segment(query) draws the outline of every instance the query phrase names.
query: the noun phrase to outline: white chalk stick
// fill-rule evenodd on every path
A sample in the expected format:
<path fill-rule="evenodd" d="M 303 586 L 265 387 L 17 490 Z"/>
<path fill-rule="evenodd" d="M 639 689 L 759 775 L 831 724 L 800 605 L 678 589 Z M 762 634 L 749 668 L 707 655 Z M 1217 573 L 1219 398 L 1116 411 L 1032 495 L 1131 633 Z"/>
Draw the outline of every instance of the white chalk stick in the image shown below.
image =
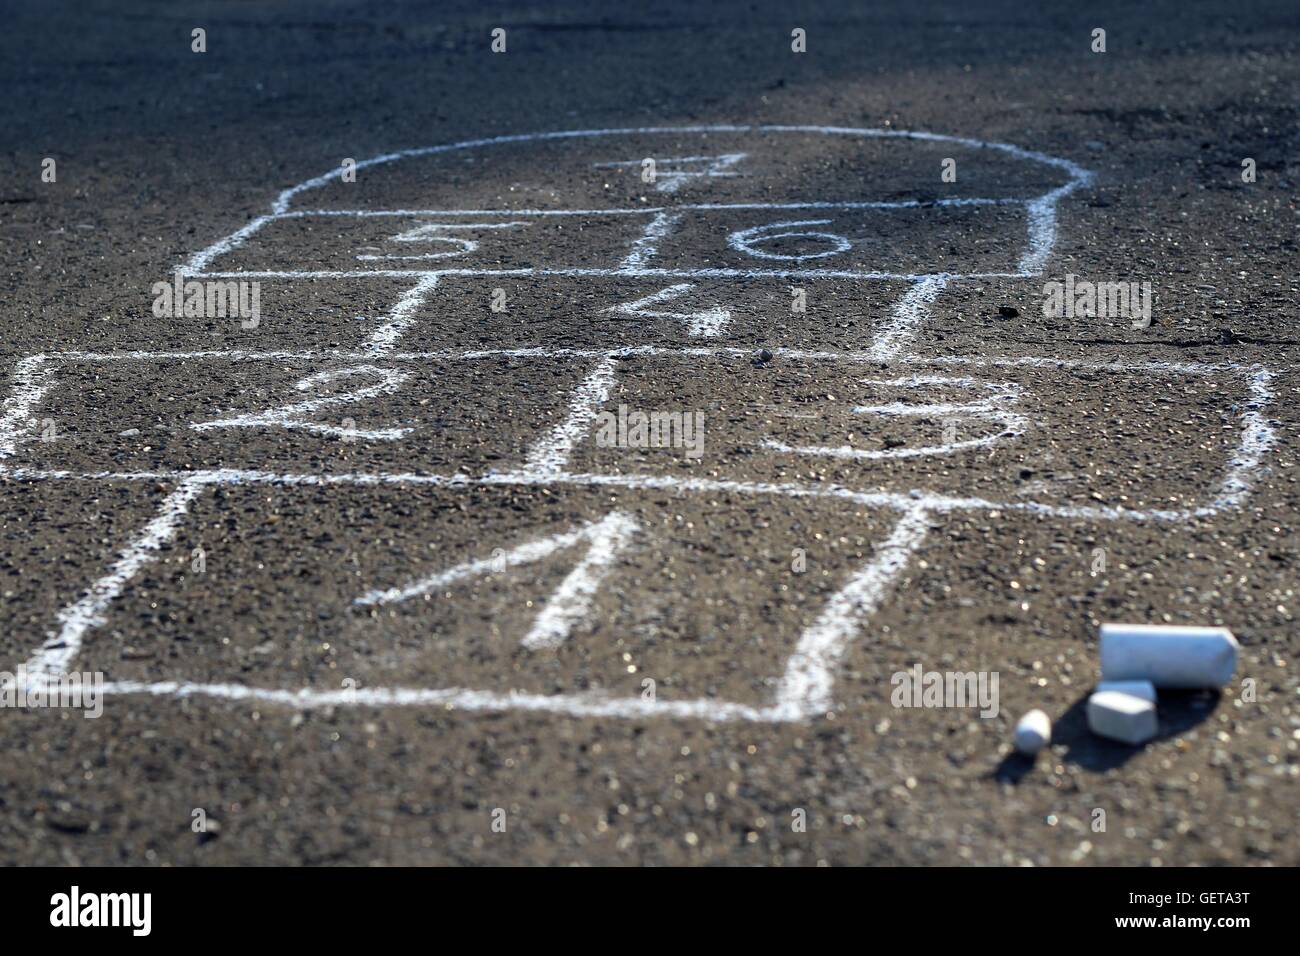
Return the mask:
<path fill-rule="evenodd" d="M 1133 745 L 1138 745 L 1154 737 L 1159 732 L 1155 708 L 1152 702 L 1130 695 L 1112 691 L 1091 694 L 1087 706 L 1087 719 L 1090 730 L 1098 735 Z"/>
<path fill-rule="evenodd" d="M 1096 684 L 1095 692 L 1105 692 L 1110 691 L 1122 693 L 1155 703 L 1156 699 L 1156 691 L 1154 685 L 1148 680 L 1122 680 L 1120 681 L 1103 681 Z"/>
<path fill-rule="evenodd" d="M 1042 710 L 1034 709 L 1025 714 L 1016 725 L 1014 733 L 1014 746 L 1017 751 L 1026 756 L 1034 756 L 1051 741 L 1051 721 Z"/>
<path fill-rule="evenodd" d="M 1227 628 L 1103 624 L 1101 628 L 1100 649 L 1102 681 L 1148 680 L 1157 688 L 1198 688 L 1221 687 L 1229 682 L 1235 669 L 1239 644 Z"/>

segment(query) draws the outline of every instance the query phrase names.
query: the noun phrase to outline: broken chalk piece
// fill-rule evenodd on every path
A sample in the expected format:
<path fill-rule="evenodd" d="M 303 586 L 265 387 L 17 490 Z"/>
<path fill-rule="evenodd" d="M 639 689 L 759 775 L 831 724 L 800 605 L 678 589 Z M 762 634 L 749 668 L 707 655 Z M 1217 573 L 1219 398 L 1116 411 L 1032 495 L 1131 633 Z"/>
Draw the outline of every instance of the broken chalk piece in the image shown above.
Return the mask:
<path fill-rule="evenodd" d="M 1087 718 L 1089 729 L 1100 736 L 1120 741 L 1132 745 L 1138 745 L 1156 736 L 1158 727 L 1154 703 L 1134 696 L 1113 691 L 1104 691 L 1090 695 L 1087 706 Z"/>
<path fill-rule="evenodd" d="M 1112 691 L 1122 693 L 1155 703 L 1156 699 L 1156 691 L 1154 685 L 1148 680 L 1122 680 L 1120 681 L 1102 681 L 1097 684 L 1094 692 L 1103 692 Z"/>
<path fill-rule="evenodd" d="M 1034 709 L 1024 715 L 1016 725 L 1014 733 L 1014 745 L 1016 750 L 1023 755 L 1032 757 L 1051 741 L 1051 725 L 1050 720 L 1043 710 Z"/>
<path fill-rule="evenodd" d="M 1158 688 L 1197 688 L 1222 687 L 1230 680 L 1235 669 L 1239 644 L 1227 628 L 1144 625 L 1102 624 L 1101 628 L 1100 649 L 1102 681 L 1147 680 Z"/>

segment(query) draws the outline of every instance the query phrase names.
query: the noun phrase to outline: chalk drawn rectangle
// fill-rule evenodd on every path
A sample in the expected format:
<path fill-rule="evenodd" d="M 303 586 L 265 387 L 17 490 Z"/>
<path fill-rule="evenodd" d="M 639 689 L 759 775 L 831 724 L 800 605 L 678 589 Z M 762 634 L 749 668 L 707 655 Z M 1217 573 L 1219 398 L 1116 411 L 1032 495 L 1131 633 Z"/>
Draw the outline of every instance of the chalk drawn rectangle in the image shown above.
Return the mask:
<path fill-rule="evenodd" d="M 314 212 L 270 217 L 238 246 L 212 259 L 207 272 L 298 275 L 371 275 L 427 273 L 486 275 L 530 275 L 552 271 L 581 274 L 586 271 L 609 272 L 617 270 L 654 215 L 639 211 L 594 211 L 576 215 L 556 213 L 471 213 L 431 210 L 422 212 L 384 214 Z"/>
<path fill-rule="evenodd" d="M 10 405 L 12 426 L 0 442 L 0 465 L 62 473 L 182 474 L 225 469 L 253 469 L 271 473 L 299 471 L 322 475 L 391 471 L 472 476 L 521 467 L 532 444 L 566 418 L 571 394 L 587 372 L 581 365 L 562 358 L 491 356 L 472 362 L 425 357 L 398 359 L 366 353 L 286 352 L 130 353 L 115 356 L 57 355 L 22 362 Z"/>
<path fill-rule="evenodd" d="M 755 364 L 751 355 L 733 353 L 681 360 L 669 354 L 639 356 L 620 363 L 616 391 L 595 417 L 591 440 L 576 445 L 568 470 L 584 474 L 649 474 L 683 482 L 705 477 L 774 486 L 809 482 L 854 493 L 933 496 L 955 501 L 1016 503 L 1054 508 L 1110 508 L 1142 511 L 1192 508 L 1219 495 L 1248 437 L 1239 414 L 1252 400 L 1252 377 L 1210 367 L 1030 362 L 913 361 L 891 368 L 836 354 L 775 355 L 770 362 Z M 703 422 L 701 449 L 687 449 L 676 414 L 701 415 Z"/>
<path fill-rule="evenodd" d="M 871 352 L 817 352 L 773 348 L 773 361 L 756 369 L 751 349 L 721 346 L 675 349 L 648 346 L 615 350 L 532 348 L 390 353 L 381 358 L 388 368 L 482 362 L 496 377 L 535 365 L 557 393 L 522 421 L 507 392 L 483 393 L 509 427 L 499 445 L 479 443 L 471 468 L 435 469 L 428 457 L 411 467 L 410 456 L 382 449 L 333 465 L 290 444 L 264 463 L 246 454 L 246 446 L 225 449 L 219 458 L 159 457 L 144 468 L 117 440 L 148 441 L 145 435 L 110 436 L 102 407 L 94 442 L 40 441 L 46 423 L 62 434 L 49 402 L 59 368 L 122 366 L 137 375 L 112 397 L 102 389 L 86 392 L 104 404 L 133 382 L 137 396 L 156 384 L 151 366 L 178 362 L 285 363 L 301 371 L 381 360 L 357 352 L 75 353 L 34 356 L 18 361 L 0 422 L 0 473 L 21 479 L 174 480 L 193 478 L 207 482 L 563 485 L 727 491 L 761 496 L 838 497 L 895 510 L 921 500 L 934 511 L 1007 509 L 1102 520 L 1183 521 L 1237 505 L 1250 491 L 1277 436 L 1264 412 L 1272 402 L 1272 372 L 1255 365 L 1070 360 L 1044 357 L 904 359 L 887 372 Z M 814 445 L 897 452 L 930 447 L 931 439 L 911 432 L 925 420 L 908 421 L 901 443 L 872 447 L 844 434 L 862 414 L 853 410 L 902 402 L 847 391 L 859 377 L 943 376 L 1015 383 L 1032 399 L 1049 379 L 1060 403 L 1090 392 L 1099 399 L 1072 417 L 1062 407 L 1028 406 L 1033 434 L 956 450 L 976 457 L 969 481 L 954 485 L 913 467 L 912 454 L 863 459 L 792 451 Z M 595 437 L 601 411 L 617 416 L 620 403 L 632 410 L 704 411 L 707 457 L 692 459 L 673 450 L 600 446 Z M 1113 459 L 1115 485 L 1079 475 L 1092 461 L 1074 453 L 1073 440 L 1089 439 L 1090 429 L 1124 455 Z M 809 367 L 834 374 L 843 394 L 818 400 L 821 385 L 805 379 Z M 672 394 L 646 383 L 637 363 L 656 363 Z M 1074 481 L 1056 489 L 1036 484 L 1060 476 L 1064 460 Z M 792 376 L 782 393 L 781 374 L 803 368 L 805 377 Z M 730 430 L 715 427 L 727 414 L 734 417 Z M 706 360 L 714 364 L 713 376 L 698 375 Z M 1218 459 L 1218 469 L 1206 466 L 1205 451 Z M 191 421 L 175 414 L 170 428 Z M 1143 464 L 1160 477 L 1142 478 Z M 776 428 L 778 410 L 790 421 Z"/>
<path fill-rule="evenodd" d="M 675 215 L 672 226 L 656 244 L 654 254 L 641 257 L 646 270 L 736 272 L 790 270 L 815 275 L 820 272 L 843 278 L 907 277 L 940 274 L 1016 274 L 1022 254 L 1026 222 L 1025 206 L 1017 202 L 972 203 L 963 205 L 931 203 L 913 206 L 785 209 L 736 209 L 682 210 Z"/>
<path fill-rule="evenodd" d="M 643 700 L 650 678 L 655 702 L 731 701 L 757 712 L 772 705 L 801 635 L 816 623 L 831 599 L 887 538 L 898 519 L 887 512 L 855 521 L 851 536 L 838 540 L 855 508 L 842 502 L 801 501 L 778 516 L 737 512 L 703 494 L 676 498 L 668 521 L 656 492 L 628 492 L 613 506 L 599 489 L 571 488 L 535 500 L 527 511 L 515 507 L 517 489 L 474 490 L 475 508 L 465 509 L 466 489 L 243 487 L 196 499 L 176 534 L 180 553 L 205 545 L 209 572 L 197 575 L 186 560 L 151 571 L 158 586 L 122 596 L 111 609 L 107 633 L 82 652 L 81 666 L 106 671 L 109 681 L 135 683 L 166 681 L 339 692 L 346 677 L 359 687 L 469 688 L 484 695 Z M 632 531 L 563 638 L 552 645 L 530 648 L 523 643 L 553 596 L 589 552 L 582 540 L 531 560 L 493 567 L 492 558 L 608 518 L 613 512 L 625 517 Z M 715 546 L 717 530 L 724 525 L 743 538 L 760 531 L 808 549 L 795 570 L 788 547 L 747 551 Z M 397 588 L 476 561 L 482 565 L 424 591 L 371 605 L 356 602 L 374 589 Z M 333 500 L 348 509 L 347 535 L 320 521 L 321 506 Z M 285 633 L 285 621 L 295 621 L 302 640 L 267 642 L 267 635 Z M 310 615 L 302 615 L 302 586 L 314 595 Z M 804 531 L 812 527 L 827 530 L 820 543 Z"/>

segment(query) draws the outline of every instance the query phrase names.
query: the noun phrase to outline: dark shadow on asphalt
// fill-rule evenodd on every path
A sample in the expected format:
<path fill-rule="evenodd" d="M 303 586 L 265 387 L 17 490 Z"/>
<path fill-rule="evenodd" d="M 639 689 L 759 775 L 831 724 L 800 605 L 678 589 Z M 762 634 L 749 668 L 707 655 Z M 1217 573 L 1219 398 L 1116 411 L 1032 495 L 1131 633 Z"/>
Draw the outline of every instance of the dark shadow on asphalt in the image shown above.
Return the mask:
<path fill-rule="evenodd" d="M 1146 744 L 1131 746 L 1097 736 L 1087 728 L 1086 707 L 1091 690 L 1074 702 L 1068 710 L 1054 721 L 1052 731 L 1052 746 L 1064 745 L 1066 749 L 1063 760 L 1089 770 L 1103 772 L 1123 765 L 1146 746 L 1180 735 L 1206 720 L 1218 706 L 1222 698 L 1221 692 L 1210 690 L 1182 691 L 1160 691 L 1157 697 L 1158 735 Z M 992 775 L 1000 782 L 1017 783 L 1034 768 L 1035 760 L 1013 752 L 1002 760 Z"/>

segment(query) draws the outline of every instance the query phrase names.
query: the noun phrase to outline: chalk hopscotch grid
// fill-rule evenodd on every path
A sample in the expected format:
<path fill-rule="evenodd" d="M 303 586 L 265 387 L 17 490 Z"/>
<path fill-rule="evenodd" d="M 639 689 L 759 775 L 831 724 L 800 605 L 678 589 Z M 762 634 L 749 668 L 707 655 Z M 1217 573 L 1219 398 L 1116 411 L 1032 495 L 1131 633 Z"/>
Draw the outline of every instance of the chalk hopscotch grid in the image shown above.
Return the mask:
<path fill-rule="evenodd" d="M 955 278 L 1022 278 L 1040 274 L 1056 238 L 1056 204 L 1093 175 L 1070 162 L 1005 144 L 927 133 L 823 127 L 712 126 L 575 131 L 498 137 L 388 154 L 357 164 L 357 169 L 410 157 L 497 144 L 594 136 L 695 132 L 802 132 L 933 141 L 994 150 L 1064 170 L 1071 181 L 1035 199 L 964 199 L 921 201 L 700 204 L 621 210 L 289 210 L 296 195 L 340 178 L 341 168 L 282 192 L 266 215 L 196 254 L 181 269 L 193 278 L 403 278 L 416 280 L 359 350 L 67 352 L 24 357 L 16 366 L 10 395 L 0 412 L 0 477 L 23 481 L 64 480 L 171 481 L 178 483 L 143 530 L 122 552 L 107 574 L 57 617 L 61 627 L 26 663 L 30 679 L 41 680 L 72 664 L 89 630 L 104 624 L 104 613 L 129 580 L 173 539 L 190 506 L 208 486 L 255 483 L 290 485 L 470 485 L 564 484 L 837 498 L 900 512 L 897 524 L 866 565 L 858 569 L 799 638 L 769 707 L 709 699 L 671 701 L 587 694 L 494 693 L 464 688 L 373 688 L 284 690 L 223 683 L 111 682 L 105 693 L 154 695 L 172 699 L 200 696 L 307 708 L 349 705 L 442 707 L 466 711 L 521 710 L 596 717 L 679 717 L 712 720 L 801 721 L 831 709 L 835 666 L 921 544 L 936 515 L 959 510 L 1028 511 L 1046 516 L 1128 521 L 1185 521 L 1240 504 L 1275 437 L 1261 410 L 1271 401 L 1270 372 L 1258 366 L 1181 363 L 1108 363 L 1042 358 L 921 358 L 905 352 L 936 296 Z M 999 502 L 925 494 L 864 493 L 834 486 L 568 473 L 569 456 L 610 394 L 617 359 L 632 355 L 741 356 L 749 351 L 736 348 L 498 349 L 395 352 L 396 345 L 442 277 L 551 275 L 668 278 L 762 277 L 906 280 L 912 283 L 869 350 L 858 352 L 771 351 L 787 359 L 987 367 L 1036 365 L 1181 375 L 1239 374 L 1245 377 L 1251 398 L 1242 414 L 1243 437 L 1216 498 L 1196 509 L 1138 511 L 1120 508 L 1059 507 L 1030 502 Z M 328 475 L 260 472 L 248 469 L 90 473 L 18 467 L 4 462 L 16 452 L 61 363 L 226 359 L 315 362 L 383 359 L 396 362 L 496 357 L 594 359 L 587 378 L 576 389 L 566 418 L 533 446 L 519 470 L 479 477 L 398 473 Z M 654 269 L 647 264 L 684 211 L 909 208 L 990 204 L 1026 206 L 1029 240 L 1014 273 L 920 274 L 814 269 Z M 649 215 L 649 224 L 617 269 L 479 269 L 224 272 L 208 270 L 214 259 L 237 249 L 271 221 L 308 216 L 414 216 L 478 216 Z M 536 644 L 544 646 L 561 639 L 580 602 L 588 598 L 612 556 L 602 550 L 573 569 Z M 715 335 L 726 317 L 720 309 L 694 333 Z M 627 314 L 640 314 L 661 295 L 625 305 Z M 552 547 L 536 542 L 516 549 L 522 556 Z"/>

